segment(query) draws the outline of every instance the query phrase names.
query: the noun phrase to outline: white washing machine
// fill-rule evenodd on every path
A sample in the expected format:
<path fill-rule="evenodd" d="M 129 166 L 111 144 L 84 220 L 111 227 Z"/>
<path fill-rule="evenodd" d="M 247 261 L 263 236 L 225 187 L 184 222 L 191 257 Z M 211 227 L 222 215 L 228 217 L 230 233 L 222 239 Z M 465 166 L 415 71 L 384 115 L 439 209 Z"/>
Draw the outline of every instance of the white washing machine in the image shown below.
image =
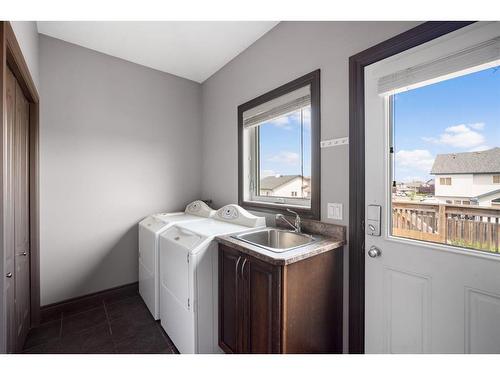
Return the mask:
<path fill-rule="evenodd" d="M 175 225 L 163 232 L 160 236 L 160 312 L 161 324 L 170 338 L 176 346 L 180 353 L 221 353 L 218 342 L 218 245 L 214 238 L 219 235 L 224 235 L 253 230 L 258 227 L 265 227 L 265 218 L 254 216 L 242 208 L 236 205 L 227 205 L 217 211 L 216 215 L 210 220 L 201 222 L 181 223 Z"/>
<path fill-rule="evenodd" d="M 159 245 L 158 238 L 159 234 L 176 223 L 208 220 L 217 212 L 201 201 L 198 200 L 191 203 L 186 206 L 185 212 L 167 213 L 163 213 L 152 215 L 139 222 L 139 292 L 150 311 L 157 321 L 160 317 L 159 310 L 160 306 L 159 287 Z"/>

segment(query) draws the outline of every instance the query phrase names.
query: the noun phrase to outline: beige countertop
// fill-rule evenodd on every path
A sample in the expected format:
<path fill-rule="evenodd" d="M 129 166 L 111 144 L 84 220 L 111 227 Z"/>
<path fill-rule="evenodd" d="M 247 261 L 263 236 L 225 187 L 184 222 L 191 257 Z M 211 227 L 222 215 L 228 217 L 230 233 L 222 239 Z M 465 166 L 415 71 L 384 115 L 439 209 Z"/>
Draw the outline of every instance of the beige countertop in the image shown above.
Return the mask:
<path fill-rule="evenodd" d="M 216 240 L 220 243 L 252 256 L 266 262 L 276 265 L 288 265 L 313 256 L 329 251 L 342 248 L 345 244 L 345 240 L 323 235 L 313 234 L 314 237 L 319 241 L 287 251 L 279 253 L 271 251 L 255 245 L 250 244 L 232 237 L 229 235 L 216 237 Z"/>

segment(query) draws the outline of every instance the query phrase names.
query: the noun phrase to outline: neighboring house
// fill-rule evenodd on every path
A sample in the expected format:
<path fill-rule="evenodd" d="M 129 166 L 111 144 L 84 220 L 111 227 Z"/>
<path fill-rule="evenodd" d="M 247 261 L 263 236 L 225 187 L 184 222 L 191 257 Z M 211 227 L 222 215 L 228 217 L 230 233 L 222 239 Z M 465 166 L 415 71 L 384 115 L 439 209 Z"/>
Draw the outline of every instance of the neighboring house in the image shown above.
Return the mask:
<path fill-rule="evenodd" d="M 263 196 L 292 197 L 305 198 L 310 198 L 310 178 L 299 175 L 278 175 L 276 176 L 271 176 L 265 177 L 260 180 L 260 195 Z"/>
<path fill-rule="evenodd" d="M 434 180 L 431 179 L 425 182 L 415 180 L 410 182 L 400 182 L 396 183 L 396 188 L 392 190 L 395 193 L 402 193 L 406 195 L 410 195 L 414 193 L 425 194 L 434 194 Z"/>
<path fill-rule="evenodd" d="M 420 187 L 421 182 L 419 181 L 413 181 L 411 182 L 398 182 L 396 185 L 396 192 L 403 193 L 409 195 L 412 193 L 416 193 L 418 188 L 419 185 Z"/>
<path fill-rule="evenodd" d="M 451 204 L 478 204 L 482 206 L 490 206 L 497 203 L 500 196 L 500 148 L 498 147 L 486 151 L 449 154 L 443 154 L 437 155 L 430 174 L 435 175 L 435 195 L 439 202 Z"/>
<path fill-rule="evenodd" d="M 435 193 L 435 183 L 434 179 L 431 179 L 421 184 L 417 189 L 417 193 L 421 194 L 434 195 Z"/>

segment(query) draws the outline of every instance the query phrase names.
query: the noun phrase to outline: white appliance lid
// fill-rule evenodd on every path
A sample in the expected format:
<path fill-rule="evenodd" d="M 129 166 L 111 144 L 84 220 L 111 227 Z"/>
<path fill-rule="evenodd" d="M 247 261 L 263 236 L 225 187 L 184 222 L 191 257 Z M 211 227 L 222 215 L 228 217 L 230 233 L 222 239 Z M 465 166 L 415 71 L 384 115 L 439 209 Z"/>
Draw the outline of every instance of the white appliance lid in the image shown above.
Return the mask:
<path fill-rule="evenodd" d="M 215 215 L 215 210 L 211 209 L 207 204 L 200 200 L 196 200 L 187 205 L 185 209 L 185 213 L 204 217 L 211 217 Z"/>
<path fill-rule="evenodd" d="M 265 226 L 266 224 L 265 218 L 253 215 L 243 208 L 235 204 L 230 204 L 218 209 L 214 217 L 215 220 L 234 224 L 241 225 L 252 228 Z"/>

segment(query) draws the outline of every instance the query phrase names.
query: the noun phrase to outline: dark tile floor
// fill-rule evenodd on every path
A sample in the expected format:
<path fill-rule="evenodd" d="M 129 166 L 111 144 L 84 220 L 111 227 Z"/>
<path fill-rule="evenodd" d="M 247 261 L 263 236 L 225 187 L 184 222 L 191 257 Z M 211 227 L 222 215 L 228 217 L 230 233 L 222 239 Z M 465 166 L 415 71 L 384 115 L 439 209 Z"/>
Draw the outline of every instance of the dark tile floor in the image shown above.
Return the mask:
<path fill-rule="evenodd" d="M 51 317 L 41 325 L 31 330 L 27 337 L 23 353 L 34 354 L 106 354 L 114 353 L 125 354 L 169 354 L 178 353 L 175 347 L 161 327 L 159 323 L 155 321 L 139 295 L 133 295 L 101 301 L 97 306 L 88 307 L 81 311 L 64 312 Z"/>

